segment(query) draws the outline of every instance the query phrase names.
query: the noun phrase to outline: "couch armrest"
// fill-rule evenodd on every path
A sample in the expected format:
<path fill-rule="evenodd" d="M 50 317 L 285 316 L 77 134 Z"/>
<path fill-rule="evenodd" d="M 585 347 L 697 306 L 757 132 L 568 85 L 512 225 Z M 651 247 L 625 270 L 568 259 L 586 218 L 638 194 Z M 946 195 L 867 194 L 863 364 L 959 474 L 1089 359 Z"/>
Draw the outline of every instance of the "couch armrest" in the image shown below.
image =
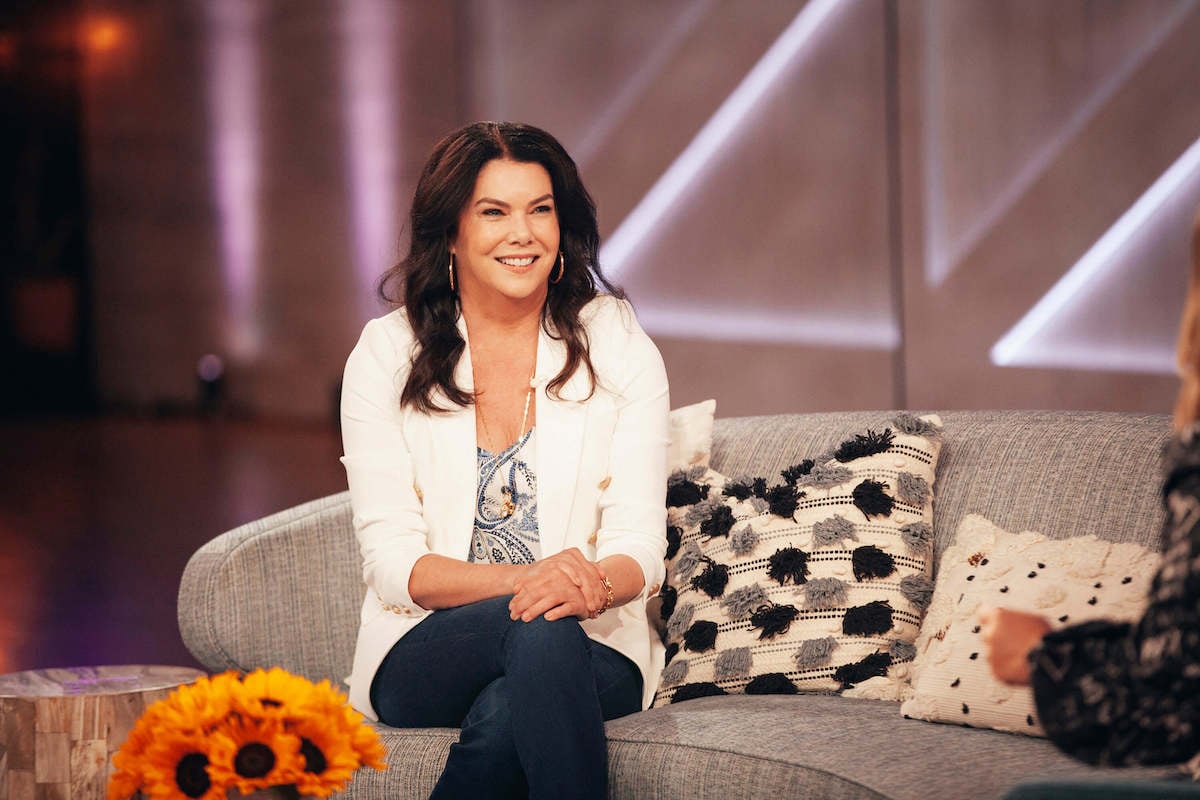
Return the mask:
<path fill-rule="evenodd" d="M 312 501 L 230 530 L 202 546 L 187 563 L 181 582 L 178 601 L 178 620 L 183 641 L 198 661 L 212 671 L 279 666 L 314 680 L 328 678 L 340 684 L 349 673 L 363 592 L 360 558 L 352 526 L 348 491 Z"/>

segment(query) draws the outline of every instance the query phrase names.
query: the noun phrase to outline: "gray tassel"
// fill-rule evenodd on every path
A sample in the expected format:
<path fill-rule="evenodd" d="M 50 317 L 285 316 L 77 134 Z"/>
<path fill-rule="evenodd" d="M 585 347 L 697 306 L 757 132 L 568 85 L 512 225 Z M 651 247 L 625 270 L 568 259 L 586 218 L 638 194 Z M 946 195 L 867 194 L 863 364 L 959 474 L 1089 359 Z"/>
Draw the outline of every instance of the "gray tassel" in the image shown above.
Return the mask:
<path fill-rule="evenodd" d="M 825 489 L 845 483 L 854 478 L 854 474 L 851 469 L 835 462 L 816 465 L 809 474 L 798 478 L 797 487 L 811 487 L 821 489 Z"/>
<path fill-rule="evenodd" d="M 826 665 L 830 663 L 837 644 L 836 638 L 832 637 L 802 641 L 798 650 L 794 653 L 793 657 L 799 669 L 803 670 L 815 668 Z"/>
<path fill-rule="evenodd" d="M 930 524 L 922 521 L 903 524 L 900 529 L 900 538 L 912 553 L 919 555 L 928 556 L 933 540 L 933 530 Z"/>
<path fill-rule="evenodd" d="M 927 610 L 930 604 L 934 588 L 932 582 L 923 575 L 907 575 L 900 582 L 900 592 L 913 606 L 923 611 Z"/>
<path fill-rule="evenodd" d="M 892 658 L 893 663 L 901 661 L 910 661 L 914 659 L 917 651 L 915 645 L 911 643 L 898 640 L 893 640 L 889 645 L 888 651 Z"/>
<path fill-rule="evenodd" d="M 932 442 L 940 441 L 943 434 L 943 428 L 909 413 L 901 411 L 893 419 L 893 424 L 897 430 L 905 434 L 923 437 Z"/>
<path fill-rule="evenodd" d="M 697 482 L 706 475 L 707 467 L 697 465 L 675 470 L 668 476 L 667 483 L 668 486 L 673 486 L 681 484 L 686 481 Z"/>
<path fill-rule="evenodd" d="M 859 541 L 854 523 L 837 514 L 829 518 L 813 523 L 813 541 L 815 546 L 827 546 L 839 544 L 845 539 L 850 539 L 854 541 Z"/>
<path fill-rule="evenodd" d="M 707 499 L 693 505 L 688 509 L 685 515 L 685 524 L 689 526 L 695 526 L 712 515 L 717 509 L 723 505 L 723 498 L 719 496 L 712 496 Z"/>
<path fill-rule="evenodd" d="M 690 540 L 682 545 L 676 559 L 674 568 L 677 580 L 682 583 L 689 579 L 702 561 L 703 554 L 698 543 Z"/>
<path fill-rule="evenodd" d="M 721 601 L 721 605 L 731 619 L 738 620 L 747 618 L 759 607 L 770 602 L 764 590 L 757 584 L 752 584 L 731 592 Z"/>
<path fill-rule="evenodd" d="M 845 583 L 839 579 L 830 577 L 810 579 L 804 586 L 804 594 L 807 607 L 813 609 L 823 609 L 832 608 L 843 605 L 847 602 L 847 588 Z"/>
<path fill-rule="evenodd" d="M 752 655 L 749 647 L 741 647 L 732 649 L 721 653 L 717 656 L 714 666 L 714 680 L 717 681 L 740 678 L 748 675 L 752 664 Z"/>
<path fill-rule="evenodd" d="M 770 508 L 769 503 L 766 499 L 755 496 L 748 498 L 747 502 L 748 502 L 757 514 L 761 514 L 765 512 Z"/>
<path fill-rule="evenodd" d="M 734 555 L 741 556 L 749 554 L 757 546 L 759 539 L 758 534 L 748 522 L 741 527 L 733 529 L 728 538 L 729 546 Z"/>
<path fill-rule="evenodd" d="M 674 661 L 670 664 L 662 671 L 660 679 L 663 686 L 675 686 L 681 684 L 686 680 L 690 667 L 689 661 L 685 659 L 680 659 Z"/>
<path fill-rule="evenodd" d="M 912 506 L 921 507 L 927 502 L 931 494 L 929 484 L 923 477 L 907 472 L 899 472 L 897 476 L 897 484 L 896 489 L 899 499 Z"/>
<path fill-rule="evenodd" d="M 667 629 L 668 638 L 673 639 L 679 639 L 690 626 L 693 620 L 695 612 L 695 606 L 691 603 L 678 607 L 668 622 Z"/>

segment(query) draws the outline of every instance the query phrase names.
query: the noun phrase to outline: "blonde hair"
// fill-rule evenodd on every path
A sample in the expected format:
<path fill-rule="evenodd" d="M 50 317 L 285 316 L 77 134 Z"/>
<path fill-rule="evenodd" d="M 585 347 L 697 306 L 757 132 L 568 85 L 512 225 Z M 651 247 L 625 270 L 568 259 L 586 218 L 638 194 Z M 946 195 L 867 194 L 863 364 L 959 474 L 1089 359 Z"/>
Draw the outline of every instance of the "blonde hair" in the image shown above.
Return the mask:
<path fill-rule="evenodd" d="M 1177 366 L 1181 382 L 1174 413 L 1174 426 L 1178 431 L 1188 427 L 1200 417 L 1200 215 L 1193 226 L 1192 247 L 1192 266 L 1188 291 L 1181 321 L 1177 347 Z"/>

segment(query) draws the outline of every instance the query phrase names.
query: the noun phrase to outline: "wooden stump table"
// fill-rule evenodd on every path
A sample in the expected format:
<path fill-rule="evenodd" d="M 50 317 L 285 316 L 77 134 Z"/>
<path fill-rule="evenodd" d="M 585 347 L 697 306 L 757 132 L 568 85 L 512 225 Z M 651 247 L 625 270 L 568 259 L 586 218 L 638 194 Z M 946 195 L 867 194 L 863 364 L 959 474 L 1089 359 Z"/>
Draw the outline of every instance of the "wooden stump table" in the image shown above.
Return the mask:
<path fill-rule="evenodd" d="M 36 670 L 0 675 L 0 800 L 103 800 L 113 755 L 120 747 L 146 707 L 168 695 L 177 686 L 195 681 L 205 673 L 195 669 L 165 666 L 129 665 Z"/>

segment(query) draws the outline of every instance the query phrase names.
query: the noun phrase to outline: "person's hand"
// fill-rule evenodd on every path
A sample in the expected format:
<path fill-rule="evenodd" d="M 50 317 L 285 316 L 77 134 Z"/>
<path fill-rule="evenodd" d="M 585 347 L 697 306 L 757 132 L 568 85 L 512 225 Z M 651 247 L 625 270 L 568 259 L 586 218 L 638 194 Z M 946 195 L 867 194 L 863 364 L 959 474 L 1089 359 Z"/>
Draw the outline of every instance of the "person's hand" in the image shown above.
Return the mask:
<path fill-rule="evenodd" d="M 550 621 L 571 616 L 582 620 L 590 618 L 606 604 L 607 592 L 603 584 L 601 569 L 594 563 L 587 560 L 578 548 L 571 548 L 535 562 L 514 584 L 514 596 L 510 604 L 510 617 L 528 622 L 543 614 Z"/>
<path fill-rule="evenodd" d="M 1049 623 L 1041 616 L 1002 608 L 985 608 L 980 610 L 981 635 L 993 673 L 999 680 L 1013 684 L 1027 685 L 1030 681 L 1029 652 L 1039 645 L 1043 636 L 1051 630 Z"/>

